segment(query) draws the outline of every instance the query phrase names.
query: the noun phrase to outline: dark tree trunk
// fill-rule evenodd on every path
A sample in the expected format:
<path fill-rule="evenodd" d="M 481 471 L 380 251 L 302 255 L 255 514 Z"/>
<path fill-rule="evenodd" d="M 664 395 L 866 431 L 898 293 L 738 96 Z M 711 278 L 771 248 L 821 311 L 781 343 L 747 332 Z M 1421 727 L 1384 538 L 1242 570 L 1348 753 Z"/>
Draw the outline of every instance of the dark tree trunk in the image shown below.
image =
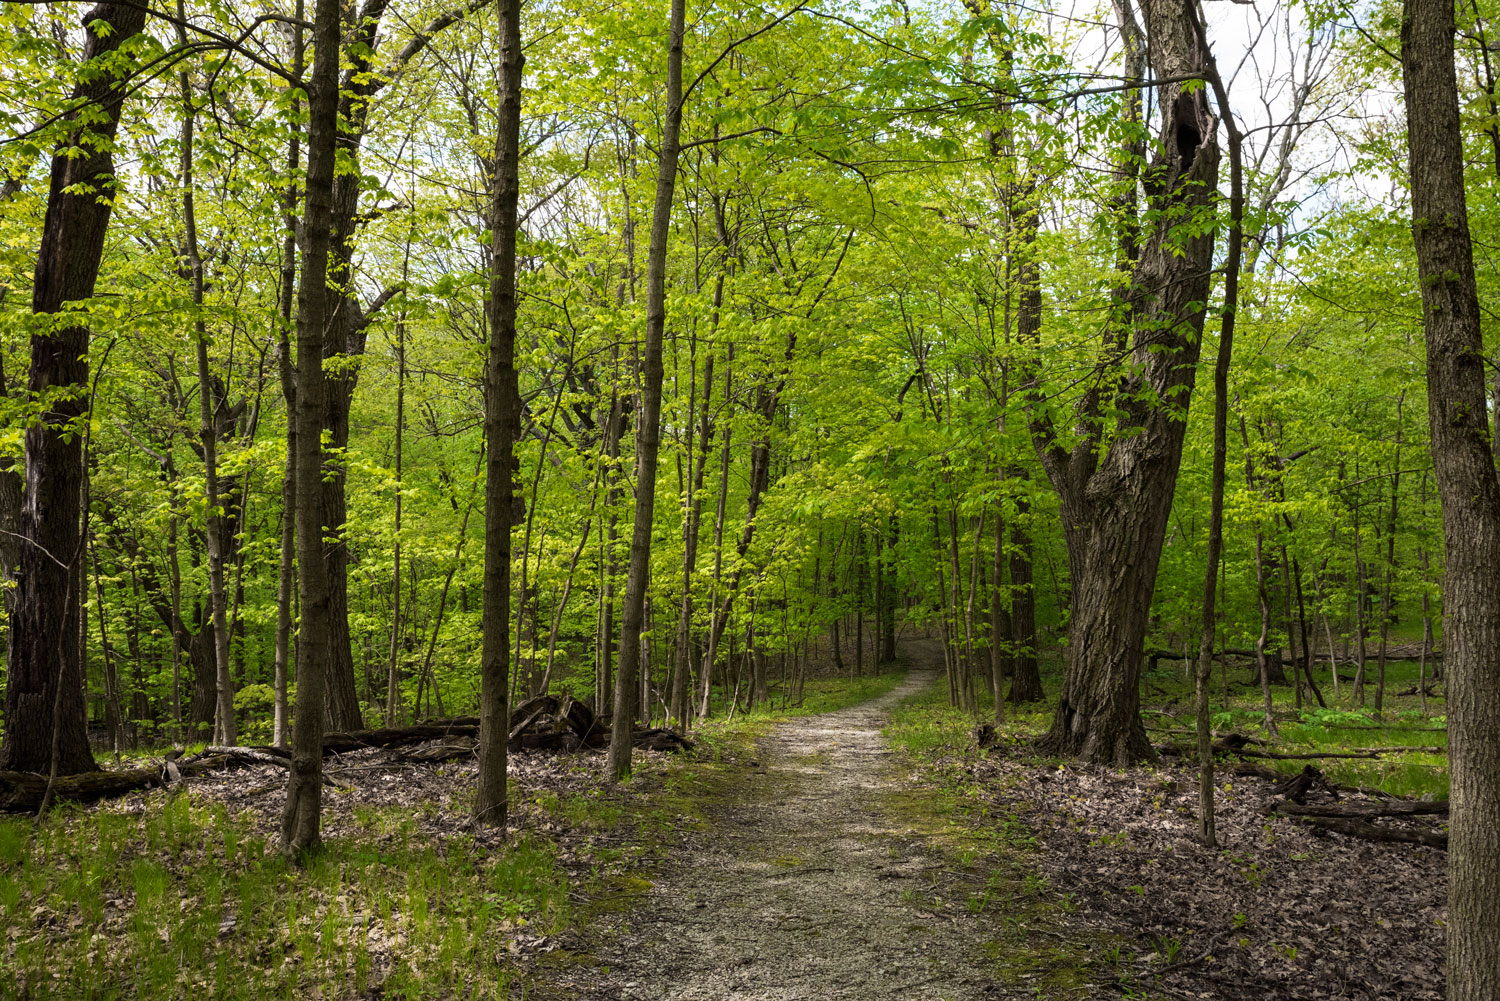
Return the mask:
<path fill-rule="evenodd" d="M 1129 327 L 1105 338 L 1103 358 L 1129 348 L 1128 367 L 1119 375 L 1111 402 L 1119 432 L 1106 448 L 1098 439 L 1105 401 L 1100 390 L 1090 390 L 1079 404 L 1080 441 L 1070 449 L 1061 444 L 1043 403 L 1034 361 L 1027 387 L 1037 452 L 1060 498 L 1072 576 L 1070 662 L 1052 727 L 1040 744 L 1045 751 L 1098 763 L 1124 764 L 1153 754 L 1138 713 L 1141 651 L 1182 448 L 1186 411 L 1195 379 L 1212 266 L 1213 234 L 1210 226 L 1183 237 L 1179 219 L 1208 211 L 1218 175 L 1217 123 L 1201 90 L 1188 92 L 1178 83 L 1159 86 L 1163 144 L 1146 174 L 1151 219 L 1118 301 Z M 1189 5 L 1153 4 L 1146 7 L 1151 66 L 1159 78 L 1179 78 L 1201 72 L 1203 61 Z M 1040 336 L 1023 309 L 1019 340 L 1035 344 Z"/>
<path fill-rule="evenodd" d="M 1005 521 L 1003 517 L 996 517 L 990 600 L 990 646 L 991 690 L 994 701 L 994 720 L 997 725 L 1004 722 L 1005 714 L 1005 697 L 1004 684 L 1006 676 L 1013 672 L 1013 652 L 1010 615 L 1006 607 L 1006 590 Z"/>
<path fill-rule="evenodd" d="M 82 652 L 77 641 L 83 598 L 81 591 L 81 502 L 84 471 L 83 438 L 76 423 L 88 412 L 89 328 L 73 323 L 31 335 L 28 397 L 46 408 L 26 430 L 24 469 L 7 665 L 6 728 L 0 747 L 0 769 L 76 775 L 97 768 L 87 742 Z M 34 278 L 32 311 L 39 316 L 58 314 L 65 304 L 89 299 L 93 295 L 113 202 L 114 166 L 110 150 L 125 96 L 118 88 L 121 66 L 117 63 L 81 82 L 72 97 L 91 106 L 88 128 L 79 127 L 63 140 L 52 162 L 48 201 Z M 84 17 L 88 37 L 83 61 L 105 60 L 144 30 L 145 8 L 127 4 L 101 3 Z M 99 20 L 111 26 L 106 35 L 89 27 Z"/>
<path fill-rule="evenodd" d="M 521 403 L 515 359 L 516 329 L 516 247 L 518 216 L 522 61 L 520 0 L 502 0 L 498 3 L 500 60 L 497 75 L 499 103 L 490 210 L 492 239 L 488 299 L 490 338 L 486 372 L 486 439 L 485 574 L 481 679 L 478 788 L 474 808 L 475 823 L 503 828 L 507 820 L 507 746 L 509 727 L 508 684 L 511 570 L 511 528 L 516 521 L 514 448 L 520 431 Z"/>
<path fill-rule="evenodd" d="M 1023 496 L 1017 499 L 1017 516 L 1010 524 L 1011 543 L 1009 559 L 1011 608 L 1009 618 L 1009 637 L 1011 644 L 1012 683 L 1009 698 L 1012 703 L 1025 703 L 1039 701 L 1045 698 L 1040 676 L 1036 645 L 1035 602 L 1032 559 L 1033 551 L 1028 522 L 1029 503 Z M 1024 477 L 1024 470 L 1014 469 L 1011 477 Z"/>
<path fill-rule="evenodd" d="M 296 662 L 297 687 L 292 739 L 292 760 L 282 821 L 282 846 L 287 855 L 306 857 L 321 847 L 320 825 L 326 670 L 330 651 L 330 604 L 320 492 L 312 488 L 323 477 L 321 444 L 324 404 L 323 342 L 331 298 L 328 270 L 338 123 L 341 10 L 340 0 L 315 0 L 313 29 L 313 70 L 308 84 L 309 106 L 305 195 L 303 268 L 298 290 L 296 400 L 296 481 L 300 486 L 295 510 L 301 616 Z"/>
<path fill-rule="evenodd" d="M 1413 224 L 1426 334 L 1431 449 L 1442 508 L 1447 560 L 1444 601 L 1451 777 L 1447 989 L 1449 1001 L 1488 1001 L 1500 995 L 1500 836 L 1500 574 L 1500 488 L 1488 430 L 1483 341 L 1464 186 L 1463 151 L 1454 59 L 1456 12 L 1448 0 L 1405 0 L 1402 27 L 1402 56 L 1408 124 Z"/>
<path fill-rule="evenodd" d="M 350 65 L 343 75 L 338 108 L 340 127 L 336 140 L 342 165 L 332 182 L 328 274 L 332 287 L 327 326 L 321 348 L 329 366 L 322 419 L 336 456 L 329 459 L 322 481 L 321 514 L 326 534 L 335 542 L 324 547 L 330 604 L 329 655 L 326 690 L 331 725 L 342 730 L 363 726 L 349 629 L 347 578 L 349 554 L 344 533 L 347 519 L 346 470 L 342 457 L 349 441 L 351 407 L 358 380 L 358 359 L 364 356 L 370 318 L 396 291 L 385 289 L 367 309 L 360 304 L 353 280 L 356 237 L 363 224 L 359 211 L 361 179 L 358 162 L 371 104 L 382 89 L 441 31 L 486 5 L 476 2 L 451 8 L 418 29 L 385 66 L 377 66 L 378 31 L 390 0 L 365 0 L 358 10 L 355 32 L 344 54 Z"/>

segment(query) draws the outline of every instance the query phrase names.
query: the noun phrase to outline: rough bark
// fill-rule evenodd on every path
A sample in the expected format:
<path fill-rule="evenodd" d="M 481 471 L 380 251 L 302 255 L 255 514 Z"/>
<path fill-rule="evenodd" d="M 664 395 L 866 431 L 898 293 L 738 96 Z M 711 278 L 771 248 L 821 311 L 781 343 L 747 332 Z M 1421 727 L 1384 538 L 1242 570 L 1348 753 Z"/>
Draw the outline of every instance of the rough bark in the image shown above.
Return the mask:
<path fill-rule="evenodd" d="M 311 488 L 322 480 L 322 429 L 324 406 L 323 340 L 331 301 L 328 271 L 339 102 L 340 0 L 315 0 L 312 34 L 313 68 L 308 84 L 309 106 L 305 194 L 303 267 L 298 289 L 296 398 L 297 448 L 295 476 L 302 489 L 297 490 L 296 524 L 301 620 L 296 661 L 297 689 L 292 741 L 292 761 L 282 822 L 282 847 L 289 856 L 306 857 L 321 847 L 320 825 L 326 666 L 329 658 L 330 602 L 319 491 Z"/>
<path fill-rule="evenodd" d="M 511 529 L 515 519 L 514 450 L 520 427 L 521 404 L 515 360 L 516 330 L 516 246 L 518 218 L 522 54 L 520 0 L 500 0 L 498 5 L 500 58 L 496 76 L 499 104 L 491 198 L 491 247 L 488 301 L 490 336 L 486 373 L 486 443 L 485 571 L 481 679 L 478 787 L 474 809 L 475 824 L 504 827 L 507 819 L 508 686 L 511 566 Z"/>
<path fill-rule="evenodd" d="M 1040 742 L 1044 751 L 1099 763 L 1123 764 L 1153 755 L 1139 716 L 1138 686 L 1142 646 L 1182 448 L 1187 407 L 1195 380 L 1212 264 L 1213 235 L 1210 227 L 1179 227 L 1174 220 L 1199 219 L 1208 208 L 1218 176 L 1217 124 L 1201 89 L 1189 92 L 1177 83 L 1158 87 L 1163 118 L 1159 148 L 1143 179 L 1151 213 L 1119 299 L 1117 329 L 1105 335 L 1100 363 L 1112 367 L 1113 354 L 1128 352 L 1127 365 L 1115 382 L 1112 401 L 1118 432 L 1106 447 L 1100 440 L 1104 391 L 1089 390 L 1079 404 L 1077 443 L 1062 443 L 1045 408 L 1034 363 L 1028 388 L 1033 439 L 1039 456 L 1059 496 L 1073 584 L 1070 629 L 1070 661 L 1051 730 Z M 1150 64 L 1158 78 L 1174 79 L 1201 73 L 1203 61 L 1188 3 L 1162 2 L 1146 6 Z M 1023 325 L 1019 339 L 1035 343 L 1040 333 Z"/>
<path fill-rule="evenodd" d="M 1431 450 L 1441 504 L 1447 560 L 1444 602 L 1451 787 L 1447 988 L 1449 1001 L 1487 1001 L 1500 995 L 1500 826 L 1500 575 L 1500 486 L 1489 434 L 1483 344 L 1464 183 L 1463 152 L 1454 60 L 1455 13 L 1448 0 L 1404 0 L 1402 57 L 1408 124 L 1413 226 L 1425 325 Z"/>
<path fill-rule="evenodd" d="M 89 328 L 73 320 L 53 320 L 66 304 L 89 299 L 95 290 L 113 199 L 105 196 L 116 182 L 110 149 L 125 98 L 117 66 L 83 78 L 72 95 L 82 109 L 67 116 L 71 126 L 52 161 L 48 200 L 34 278 L 32 309 L 37 325 L 30 339 L 29 399 L 44 406 L 41 416 L 25 430 L 24 470 L 7 666 L 5 734 L 0 745 L 0 768 L 69 775 L 97 768 L 87 742 L 84 673 L 78 636 L 82 604 L 79 567 L 82 558 L 81 501 L 84 472 L 83 440 L 76 423 L 88 412 Z M 111 27 L 106 35 L 88 27 L 84 63 L 107 59 L 144 30 L 145 10 L 129 4 L 101 3 L 84 17 L 86 27 L 101 20 Z"/>

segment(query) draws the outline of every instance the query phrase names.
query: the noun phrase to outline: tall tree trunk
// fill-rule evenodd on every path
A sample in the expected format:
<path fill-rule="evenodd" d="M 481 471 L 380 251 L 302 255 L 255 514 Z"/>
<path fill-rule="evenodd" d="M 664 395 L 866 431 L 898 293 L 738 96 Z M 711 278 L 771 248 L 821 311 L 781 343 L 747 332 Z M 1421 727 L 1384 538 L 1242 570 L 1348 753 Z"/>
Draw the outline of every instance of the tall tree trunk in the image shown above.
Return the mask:
<path fill-rule="evenodd" d="M 1393 583 L 1396 556 L 1395 549 L 1397 524 L 1399 509 L 1399 493 L 1401 478 L 1402 420 L 1405 392 L 1403 391 L 1397 401 L 1396 414 L 1397 425 L 1393 463 L 1391 498 L 1385 533 L 1386 539 L 1386 555 L 1381 594 L 1381 613 L 1375 710 L 1377 718 L 1383 712 L 1385 689 L 1386 664 L 1389 632 L 1393 616 Z"/>
<path fill-rule="evenodd" d="M 1150 169 L 1150 222 L 1120 299 L 1130 327 L 1101 345 L 1102 356 L 1110 357 L 1132 333 L 1129 364 L 1119 376 L 1112 402 L 1120 433 L 1105 447 L 1097 438 L 1104 400 L 1090 391 L 1080 403 L 1079 424 L 1085 433 L 1073 448 L 1064 447 L 1045 408 L 1035 360 L 1027 383 L 1033 438 L 1040 458 L 1060 498 L 1073 582 L 1069 665 L 1050 732 L 1040 741 L 1043 750 L 1104 764 L 1123 764 L 1153 755 L 1139 715 L 1139 678 L 1142 646 L 1183 443 L 1186 411 L 1196 375 L 1212 266 L 1213 229 L 1205 225 L 1186 235 L 1177 220 L 1208 211 L 1218 176 L 1217 122 L 1202 92 L 1168 82 L 1158 88 L 1162 113 L 1162 145 Z M 1200 74 L 1204 55 L 1196 37 L 1190 4 L 1147 4 L 1151 67 L 1162 80 Z M 1037 343 L 1039 330 L 1019 330 L 1021 343 Z"/>
<path fill-rule="evenodd" d="M 280 564 L 278 570 L 277 622 L 275 638 L 273 744 L 279 748 L 287 745 L 289 727 L 288 672 L 291 654 L 292 604 L 296 575 L 295 555 L 296 465 L 297 458 L 296 433 L 295 373 L 290 340 L 296 296 L 297 233 L 299 212 L 297 175 L 300 167 L 301 131 L 293 128 L 288 144 L 287 157 L 287 185 L 282 195 L 283 234 L 278 310 L 281 321 L 277 361 L 287 413 L 286 446 L 280 533 Z M 304 72 L 305 54 L 304 31 L 300 25 L 294 28 L 292 43 L 293 72 L 299 79 Z M 297 0 L 295 11 L 299 23 L 305 16 L 305 0 Z M 294 116 L 300 113 L 300 100 L 293 96 L 290 109 Z"/>
<path fill-rule="evenodd" d="M 489 302 L 490 343 L 486 371 L 486 442 L 485 573 L 480 703 L 479 774 L 473 820 L 480 825 L 505 827 L 507 816 L 507 745 L 509 725 L 508 687 L 511 565 L 511 529 L 519 514 L 515 509 L 515 446 L 520 430 L 521 403 L 515 360 L 516 326 L 516 249 L 518 218 L 521 94 L 523 61 L 520 0 L 498 0 L 500 62 L 497 69 L 498 117 L 492 185 Z"/>
<path fill-rule="evenodd" d="M 1006 608 L 1006 584 L 1005 521 L 997 508 L 991 576 L 990 613 L 990 650 L 991 686 L 994 703 L 994 720 L 997 725 L 1003 723 L 1005 718 L 1005 699 L 1004 684 L 1006 675 L 1013 670 L 1013 651 L 1010 618 Z"/>
<path fill-rule="evenodd" d="M 25 431 L 24 470 L 7 662 L 5 731 L 0 746 L 0 769 L 74 775 L 97 768 L 87 741 L 84 671 L 77 642 L 83 599 L 80 589 L 83 440 L 76 423 L 88 412 L 89 328 L 65 319 L 31 335 L 28 398 L 46 409 Z M 101 262 L 116 181 L 111 148 L 125 95 L 120 82 L 127 68 L 113 54 L 144 30 L 145 8 L 125 3 L 100 3 L 85 16 L 85 63 L 97 62 L 98 71 L 87 73 L 72 94 L 76 104 L 89 107 L 88 124 L 74 127 L 52 159 L 48 200 L 33 282 L 32 312 L 40 317 L 61 313 L 65 305 L 92 297 Z M 92 27 L 101 21 L 110 27 L 106 33 Z"/>
<path fill-rule="evenodd" d="M 396 492 L 394 503 L 394 526 L 392 592 L 392 616 L 387 667 L 385 725 L 393 728 L 397 723 L 401 706 L 400 691 L 400 668 L 399 659 L 402 615 L 401 596 L 403 504 L 403 446 L 405 415 L 406 352 L 405 317 L 404 312 L 396 326 L 398 372 L 394 453 Z"/>
<path fill-rule="evenodd" d="M 1456 12 L 1448 0 L 1404 0 L 1402 56 L 1408 126 L 1413 226 L 1426 333 L 1431 449 L 1442 508 L 1447 559 L 1444 601 L 1451 782 L 1447 988 L 1449 1001 L 1488 1001 L 1500 995 L 1500 826 L 1500 574 L 1500 487 L 1488 431 L 1483 343 L 1464 185 L 1463 152 L 1454 60 Z"/>
<path fill-rule="evenodd" d="M 208 352 L 208 333 L 202 311 L 204 304 L 204 267 L 198 244 L 195 202 L 194 159 L 195 109 L 190 75 L 184 69 L 179 75 L 183 111 L 180 158 L 185 239 L 184 255 L 194 306 L 195 359 L 199 393 L 200 445 L 204 467 L 205 499 L 205 531 L 209 571 L 210 621 L 214 642 L 216 692 L 215 735 L 218 742 L 227 746 L 237 744 L 232 682 L 229 663 L 229 631 L 224 569 L 226 521 L 219 485 L 218 456 L 218 424 Z M 185 24 L 178 24 L 179 45 L 187 46 Z M 184 0 L 178 0 L 178 17 L 185 22 Z"/>
<path fill-rule="evenodd" d="M 1195 713 L 1196 745 L 1199 761 L 1199 836 L 1205 847 L 1216 847 L 1214 758 L 1211 743 L 1209 703 L 1218 580 L 1221 569 L 1223 542 L 1223 515 L 1226 474 L 1229 379 L 1238 309 L 1238 295 L 1243 246 L 1244 194 L 1242 156 L 1243 139 L 1230 106 L 1226 87 L 1205 38 L 1202 23 L 1190 14 L 1203 53 L 1207 72 L 1229 139 L 1230 181 L 1229 226 L 1224 293 L 1217 358 L 1214 371 L 1214 412 L 1210 518 L 1198 653 L 1195 674 Z"/>
<path fill-rule="evenodd" d="M 312 32 L 313 68 L 308 85 L 309 105 L 302 272 L 298 290 L 298 350 L 296 379 L 297 465 L 296 526 L 301 620 L 296 663 L 297 687 L 290 770 L 281 830 L 283 851 L 293 857 L 304 858 L 319 851 L 326 668 L 330 656 L 331 603 L 323 538 L 322 495 L 314 486 L 322 482 L 322 439 L 325 393 L 323 343 L 331 299 L 328 277 L 332 221 L 332 196 L 338 127 L 341 8 L 340 0 L 315 0 Z"/>
<path fill-rule="evenodd" d="M 689 682 L 692 660 L 693 576 L 696 568 L 702 516 L 702 492 L 713 433 L 710 405 L 712 400 L 713 372 L 713 355 L 709 354 L 704 366 L 700 426 L 697 431 L 699 452 L 694 460 L 690 436 L 688 452 L 687 496 L 685 502 L 683 581 L 679 602 L 679 619 L 676 640 L 671 707 L 669 714 L 672 724 L 683 730 L 687 729 L 690 704 Z M 718 311 L 722 307 L 723 279 L 721 274 L 716 282 L 714 301 L 716 328 Z M 690 409 L 694 401 L 692 387 L 696 385 L 696 360 L 689 359 L 695 367 L 690 379 Z"/>
<path fill-rule="evenodd" d="M 647 264 L 646 320 L 642 356 L 641 410 L 637 424 L 636 499 L 631 554 L 622 614 L 619 666 L 606 774 L 617 781 L 629 775 L 631 764 L 634 689 L 640 664 L 640 640 L 649 575 L 660 425 L 666 295 L 666 255 L 678 162 L 683 96 L 682 71 L 685 0 L 672 0 L 670 17 L 665 118 L 660 151 Z"/>

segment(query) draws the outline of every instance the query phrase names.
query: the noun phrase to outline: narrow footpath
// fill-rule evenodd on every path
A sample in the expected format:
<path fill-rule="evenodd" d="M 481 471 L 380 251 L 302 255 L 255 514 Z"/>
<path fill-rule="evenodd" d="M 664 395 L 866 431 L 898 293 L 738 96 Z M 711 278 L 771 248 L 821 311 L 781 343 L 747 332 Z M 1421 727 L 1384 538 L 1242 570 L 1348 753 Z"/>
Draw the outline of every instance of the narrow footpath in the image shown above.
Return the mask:
<path fill-rule="evenodd" d="M 974 914 L 968 905 L 977 877 L 958 873 L 926 835 L 905 825 L 893 804 L 907 782 L 880 733 L 891 708 L 938 679 L 930 669 L 918 669 L 887 695 L 842 711 L 785 722 L 761 743 L 758 761 L 734 802 L 712 812 L 709 830 L 684 834 L 661 865 L 646 873 L 653 885 L 626 918 L 627 928 L 597 944 L 589 962 L 560 972 L 549 986 L 548 996 L 618 1001 L 831 1001 L 845 999 L 905 1001 L 1034 998 L 1036 992 L 998 985 L 983 946 L 996 937 L 993 913 Z"/>

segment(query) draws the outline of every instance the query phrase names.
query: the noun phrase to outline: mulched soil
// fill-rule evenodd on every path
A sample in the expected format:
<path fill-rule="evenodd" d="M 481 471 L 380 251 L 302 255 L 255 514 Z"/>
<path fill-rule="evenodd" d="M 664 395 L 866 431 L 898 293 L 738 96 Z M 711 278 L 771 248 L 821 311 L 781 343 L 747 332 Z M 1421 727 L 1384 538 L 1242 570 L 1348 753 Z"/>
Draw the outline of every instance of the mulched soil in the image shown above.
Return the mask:
<path fill-rule="evenodd" d="M 1265 812 L 1273 782 L 1221 772 L 1216 779 L 1219 850 L 1206 850 L 1196 841 L 1197 771 L 1177 766 L 1116 770 L 1042 764 L 1019 749 L 1002 749 L 958 766 L 981 782 L 995 811 L 1019 816 L 1037 835 L 1037 862 L 1054 887 L 1077 905 L 1072 920 L 1125 938 L 1118 967 L 1121 991 L 1147 989 L 1151 996 L 1244 1001 L 1442 1001 L 1447 852 L 1409 844 L 1381 844 L 1320 831 Z M 1379 823 L 1437 827 L 1431 818 Z"/>

